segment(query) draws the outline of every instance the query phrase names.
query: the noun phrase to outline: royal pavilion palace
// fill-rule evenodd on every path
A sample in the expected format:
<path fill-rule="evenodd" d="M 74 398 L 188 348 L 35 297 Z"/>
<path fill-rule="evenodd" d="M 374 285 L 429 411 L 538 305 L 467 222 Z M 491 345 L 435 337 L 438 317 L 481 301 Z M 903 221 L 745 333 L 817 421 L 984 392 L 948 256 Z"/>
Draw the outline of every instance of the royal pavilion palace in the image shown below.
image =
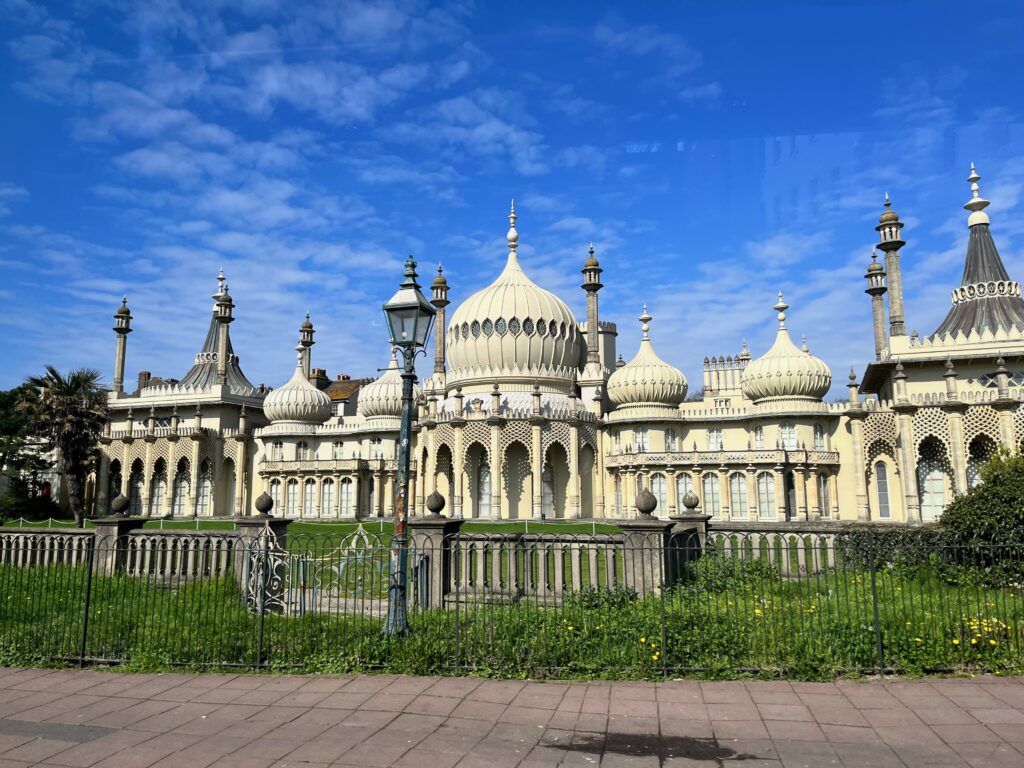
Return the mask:
<path fill-rule="evenodd" d="M 453 517 L 520 520 L 632 517 L 637 493 L 647 487 L 657 499 L 656 516 L 676 515 L 688 490 L 698 495 L 700 511 L 720 521 L 823 521 L 917 523 L 936 519 L 949 499 L 979 481 L 979 466 L 999 448 L 1015 449 L 1024 437 L 1024 301 L 999 256 L 972 165 L 965 267 L 945 320 L 929 335 L 907 334 L 901 272 L 902 222 L 887 198 L 877 226 L 878 246 L 865 273 L 876 354 L 860 375 L 850 371 L 847 396 L 825 403 L 833 378 L 827 364 L 793 341 L 782 294 L 764 321 L 778 324 L 773 345 L 756 358 L 745 344 L 738 354 L 705 358 L 701 399 L 686 398 L 692 383 L 659 356 L 657 325 L 644 307 L 637 327 L 621 332 L 632 359 L 625 363 L 616 348 L 620 330 L 599 318 L 602 269 L 592 249 L 581 267 L 587 318 L 579 320 L 561 298 L 535 284 L 519 265 L 515 206 L 509 216 L 507 262 L 492 283 L 448 311 L 450 287 L 439 268 L 429 292 L 436 314 L 432 373 L 415 388 L 410 499 L 412 515 L 425 515 L 425 498 L 436 490 L 448 501 L 445 512 Z M 191 367 L 179 380 L 140 373 L 134 392 L 124 386 L 132 314 L 125 300 L 115 313 L 115 375 L 97 469 L 89 484 L 94 513 L 105 515 L 118 495 L 128 498 L 130 512 L 147 516 L 241 516 L 255 514 L 254 500 L 265 492 L 274 500 L 272 514 L 293 518 L 388 517 L 394 512 L 403 380 L 396 359 L 378 379 L 332 379 L 311 363 L 314 329 L 307 316 L 299 331 L 296 367 L 284 385 L 272 390 L 250 384 L 233 349 L 229 330 L 236 305 L 221 274 L 207 336 Z"/>

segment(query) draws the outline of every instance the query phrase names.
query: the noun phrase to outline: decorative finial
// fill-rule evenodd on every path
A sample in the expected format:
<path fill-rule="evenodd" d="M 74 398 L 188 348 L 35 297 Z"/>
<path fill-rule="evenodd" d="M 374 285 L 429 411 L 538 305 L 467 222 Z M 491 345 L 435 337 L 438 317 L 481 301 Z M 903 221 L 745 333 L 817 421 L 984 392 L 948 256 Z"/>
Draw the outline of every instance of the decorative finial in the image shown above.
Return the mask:
<path fill-rule="evenodd" d="M 517 218 L 515 211 L 514 199 L 512 199 L 510 208 L 509 221 L 510 227 L 507 234 L 507 239 L 510 251 L 510 254 L 515 254 L 518 243 L 518 234 L 515 226 Z"/>
<path fill-rule="evenodd" d="M 972 198 L 963 207 L 972 213 L 968 219 L 968 225 L 973 226 L 977 224 L 985 224 L 989 223 L 989 217 L 982 211 L 991 203 L 980 196 L 980 188 L 978 182 L 981 178 L 972 161 L 970 174 L 967 179 L 971 186 Z"/>
<path fill-rule="evenodd" d="M 885 192 L 885 197 L 884 206 L 887 210 L 891 208 L 891 201 L 888 192 Z"/>
<path fill-rule="evenodd" d="M 443 269 L 442 264 L 439 260 L 437 270 L 438 275 L 441 276 L 443 273 Z"/>
<path fill-rule="evenodd" d="M 223 267 L 221 267 L 217 276 L 218 286 L 217 295 L 223 295 L 227 288 L 226 283 L 226 279 L 224 273 Z"/>
<path fill-rule="evenodd" d="M 641 323 L 641 328 L 643 335 L 643 341 L 649 341 L 649 323 L 653 318 L 649 315 L 646 304 L 643 305 L 642 314 L 637 318 Z"/>
<path fill-rule="evenodd" d="M 740 356 L 741 359 L 749 359 L 750 354 L 746 338 L 742 339 L 742 346 Z"/>
<path fill-rule="evenodd" d="M 809 349 L 806 338 L 806 335 L 802 335 L 802 340 L 801 351 L 806 352 L 804 353 L 809 353 Z"/>
<path fill-rule="evenodd" d="M 126 294 L 123 294 L 122 299 L 122 306 L 127 306 L 127 301 Z"/>
<path fill-rule="evenodd" d="M 779 330 L 786 329 L 785 322 L 786 317 L 785 313 L 789 306 L 784 300 L 781 289 L 778 294 L 778 301 L 773 308 L 777 311 L 778 315 L 777 317 L 779 324 Z"/>
<path fill-rule="evenodd" d="M 857 377 L 854 369 L 851 365 L 850 372 L 848 378 L 850 384 L 853 385 L 857 383 Z"/>
<path fill-rule="evenodd" d="M 592 257 L 594 256 L 595 252 L 594 246 L 592 240 L 589 245 L 588 252 L 588 254 Z"/>
<path fill-rule="evenodd" d="M 303 366 L 304 348 L 301 343 L 295 346 L 294 348 L 297 354 L 297 367 L 301 368 Z"/>

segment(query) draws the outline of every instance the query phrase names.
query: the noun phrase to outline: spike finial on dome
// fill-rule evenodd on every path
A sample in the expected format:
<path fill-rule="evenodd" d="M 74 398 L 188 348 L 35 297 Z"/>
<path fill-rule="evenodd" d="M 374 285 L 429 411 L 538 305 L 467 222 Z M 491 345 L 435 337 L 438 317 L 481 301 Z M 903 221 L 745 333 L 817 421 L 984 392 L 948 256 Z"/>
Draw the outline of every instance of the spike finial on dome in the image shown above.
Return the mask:
<path fill-rule="evenodd" d="M 510 207 L 509 221 L 510 227 L 507 234 L 507 239 L 510 251 L 510 254 L 515 254 L 518 244 L 518 234 L 516 228 L 516 224 L 517 216 L 515 210 L 514 198 L 512 199 Z"/>
<path fill-rule="evenodd" d="M 219 272 L 217 278 L 218 284 L 217 295 L 223 295 L 227 288 L 226 284 L 226 280 L 224 272 L 223 267 L 220 267 Z"/>
<path fill-rule="evenodd" d="M 301 344 L 297 344 L 294 348 L 297 354 L 297 367 L 303 367 L 303 358 L 304 348 Z"/>
<path fill-rule="evenodd" d="M 887 210 L 891 208 L 891 202 L 890 197 L 887 191 L 884 194 L 885 199 L 884 202 L 884 206 Z"/>
<path fill-rule="evenodd" d="M 810 352 L 808 344 L 807 345 L 806 335 L 802 335 L 802 340 L 801 351 L 808 353 Z"/>
<path fill-rule="evenodd" d="M 649 341 L 649 322 L 653 319 L 648 312 L 646 303 L 645 305 L 644 303 L 641 315 L 638 318 L 641 324 L 641 328 L 643 335 L 643 341 Z"/>
<path fill-rule="evenodd" d="M 789 305 L 784 301 L 781 289 L 778 294 L 778 302 L 772 307 L 778 314 L 779 329 L 782 330 L 786 328 L 785 324 L 786 314 L 785 314 L 789 307 Z"/>
<path fill-rule="evenodd" d="M 980 196 L 980 188 L 978 182 L 982 177 L 977 172 L 974 164 L 972 161 L 970 174 L 967 179 L 971 186 L 972 197 L 963 207 L 971 213 L 968 219 L 968 225 L 973 226 L 977 224 L 985 224 L 989 223 L 988 215 L 983 212 L 985 208 L 989 206 L 990 202 Z"/>

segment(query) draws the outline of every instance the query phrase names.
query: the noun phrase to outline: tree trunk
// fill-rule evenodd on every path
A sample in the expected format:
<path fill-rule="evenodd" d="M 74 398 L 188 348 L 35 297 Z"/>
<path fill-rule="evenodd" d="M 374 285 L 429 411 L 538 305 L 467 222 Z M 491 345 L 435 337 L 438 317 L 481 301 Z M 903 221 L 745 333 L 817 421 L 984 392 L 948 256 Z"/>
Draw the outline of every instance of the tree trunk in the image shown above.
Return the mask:
<path fill-rule="evenodd" d="M 69 471 L 62 451 L 58 449 L 56 458 L 58 477 L 63 477 L 68 491 L 68 502 L 74 516 L 76 527 L 84 528 L 84 516 L 82 510 L 82 485 L 80 476 L 73 471 Z"/>

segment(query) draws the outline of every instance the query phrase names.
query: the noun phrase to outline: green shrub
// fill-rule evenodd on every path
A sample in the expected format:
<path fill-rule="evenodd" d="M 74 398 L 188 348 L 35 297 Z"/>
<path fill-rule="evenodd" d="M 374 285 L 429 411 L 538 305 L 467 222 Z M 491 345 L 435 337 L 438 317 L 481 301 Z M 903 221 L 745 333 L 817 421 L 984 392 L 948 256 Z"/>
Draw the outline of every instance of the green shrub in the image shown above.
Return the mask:
<path fill-rule="evenodd" d="M 681 583 L 687 587 L 714 592 L 720 592 L 748 586 L 769 585 L 778 581 L 780 577 L 778 568 L 767 558 L 752 558 L 746 559 L 710 550 L 707 554 L 685 565 L 681 577 Z"/>
<path fill-rule="evenodd" d="M 999 453 L 981 468 L 981 483 L 970 489 L 966 494 L 956 497 L 946 508 L 940 520 L 942 528 L 964 539 L 1003 544 L 1024 545 L 1024 456 Z"/>

